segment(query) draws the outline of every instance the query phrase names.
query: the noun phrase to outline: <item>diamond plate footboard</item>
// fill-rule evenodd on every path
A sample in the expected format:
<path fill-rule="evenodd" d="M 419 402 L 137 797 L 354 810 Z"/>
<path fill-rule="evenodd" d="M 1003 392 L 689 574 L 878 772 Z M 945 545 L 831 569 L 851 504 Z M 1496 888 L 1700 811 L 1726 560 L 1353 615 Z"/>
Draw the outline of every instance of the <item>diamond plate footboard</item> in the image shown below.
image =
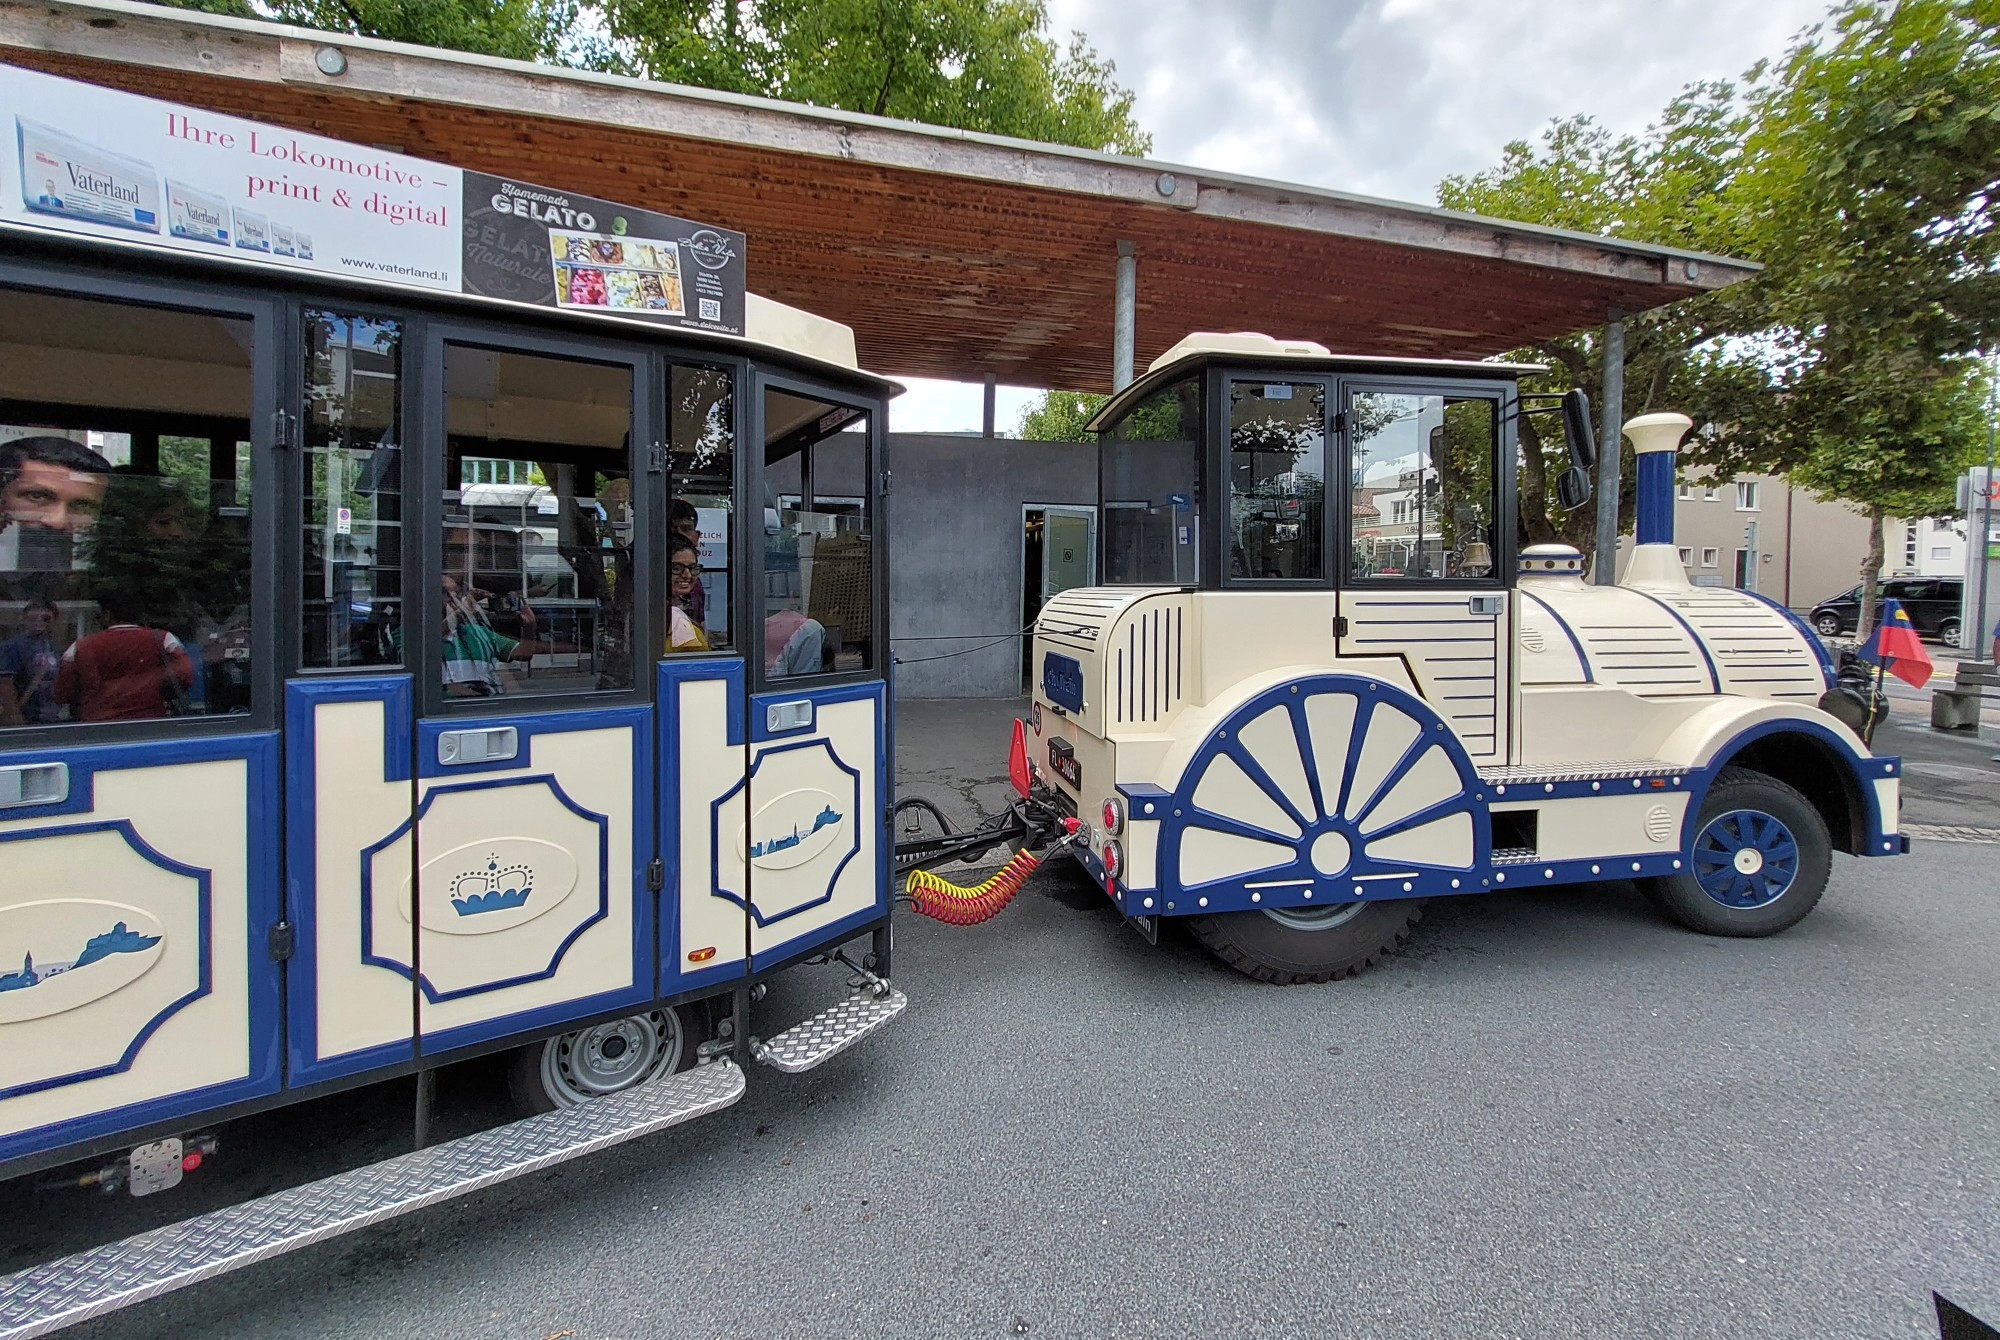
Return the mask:
<path fill-rule="evenodd" d="M 863 1039 L 896 1017 L 908 1003 L 906 994 L 892 988 L 882 997 L 863 991 L 765 1041 L 751 1039 L 751 1053 L 757 1060 L 783 1072 L 798 1073 L 811 1069 Z"/>
<path fill-rule="evenodd" d="M 108 1244 L 0 1279 L 0 1340 L 27 1340 L 219 1275 L 637 1138 L 734 1104 L 746 1090 L 745 1075 L 732 1061 L 722 1060 L 568 1109 L 529 1118 Z"/>

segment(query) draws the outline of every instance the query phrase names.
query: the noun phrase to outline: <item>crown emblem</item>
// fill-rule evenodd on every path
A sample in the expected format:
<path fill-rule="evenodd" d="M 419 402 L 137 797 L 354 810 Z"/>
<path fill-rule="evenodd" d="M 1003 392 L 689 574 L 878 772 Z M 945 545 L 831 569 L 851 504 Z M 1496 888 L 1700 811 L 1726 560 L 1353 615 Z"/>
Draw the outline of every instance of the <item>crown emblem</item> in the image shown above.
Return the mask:
<path fill-rule="evenodd" d="M 458 915 L 465 916 L 523 906 L 532 894 L 533 874 L 526 865 L 500 867 L 490 855 L 483 870 L 474 870 L 461 874 L 453 881 L 450 899 Z"/>

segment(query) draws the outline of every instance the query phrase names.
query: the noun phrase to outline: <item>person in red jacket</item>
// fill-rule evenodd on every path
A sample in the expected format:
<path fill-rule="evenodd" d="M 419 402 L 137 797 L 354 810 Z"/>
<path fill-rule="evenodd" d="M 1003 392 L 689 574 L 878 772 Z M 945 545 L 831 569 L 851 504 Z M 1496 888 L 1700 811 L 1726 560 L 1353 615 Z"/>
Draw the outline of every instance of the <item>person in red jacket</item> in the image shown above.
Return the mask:
<path fill-rule="evenodd" d="M 88 722 L 160 718 L 175 714 L 195 679 L 192 662 L 181 642 L 170 632 L 133 621 L 121 621 L 76 641 L 63 653 L 55 676 L 55 699 L 69 707 L 72 721 Z"/>

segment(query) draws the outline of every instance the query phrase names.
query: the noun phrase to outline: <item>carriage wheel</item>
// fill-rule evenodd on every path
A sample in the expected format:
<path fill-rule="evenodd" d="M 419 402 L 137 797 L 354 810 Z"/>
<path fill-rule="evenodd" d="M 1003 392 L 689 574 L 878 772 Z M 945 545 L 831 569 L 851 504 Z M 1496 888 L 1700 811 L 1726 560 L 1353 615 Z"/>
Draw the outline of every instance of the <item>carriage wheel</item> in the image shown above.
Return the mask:
<path fill-rule="evenodd" d="M 1473 791 L 1478 781 L 1455 738 L 1422 703 L 1390 687 L 1331 675 L 1261 696 L 1203 745 L 1175 798 L 1170 851 L 1190 929 L 1218 958 L 1261 980 L 1285 983 L 1327 981 L 1359 972 L 1399 946 L 1421 915 L 1421 891 L 1462 889 L 1486 851 L 1486 816 Z M 1200 912 L 1210 899 L 1241 909 L 1214 913 Z"/>

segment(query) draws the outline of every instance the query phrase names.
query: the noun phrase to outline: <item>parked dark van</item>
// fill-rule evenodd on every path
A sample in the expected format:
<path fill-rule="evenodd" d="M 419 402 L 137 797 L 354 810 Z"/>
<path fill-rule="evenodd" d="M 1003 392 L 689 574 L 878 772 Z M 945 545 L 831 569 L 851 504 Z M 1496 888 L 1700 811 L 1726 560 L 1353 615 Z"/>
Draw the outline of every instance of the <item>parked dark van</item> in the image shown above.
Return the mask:
<path fill-rule="evenodd" d="M 1898 600 L 1921 635 L 1955 648 L 1962 644 L 1960 621 L 1963 579 L 1958 577 L 1908 577 L 1885 580 L 1879 588 L 1880 596 Z M 1811 611 L 1810 622 L 1823 637 L 1837 637 L 1855 632 L 1859 610 L 1859 585 L 1817 604 Z"/>

